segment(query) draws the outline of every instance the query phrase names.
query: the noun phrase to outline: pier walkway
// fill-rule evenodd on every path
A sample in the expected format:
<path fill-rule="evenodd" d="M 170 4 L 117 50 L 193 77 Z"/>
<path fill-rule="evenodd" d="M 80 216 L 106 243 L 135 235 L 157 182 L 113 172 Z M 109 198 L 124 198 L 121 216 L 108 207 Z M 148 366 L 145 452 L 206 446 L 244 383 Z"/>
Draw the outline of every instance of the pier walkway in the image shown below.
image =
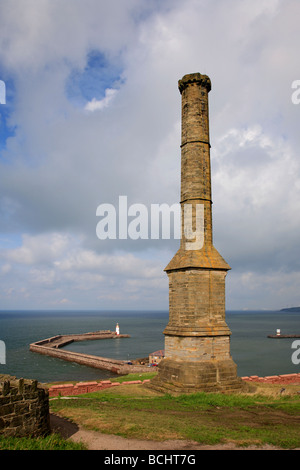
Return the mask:
<path fill-rule="evenodd" d="M 62 347 L 75 341 L 96 340 L 106 339 L 127 338 L 131 336 L 123 334 L 116 335 L 116 333 L 109 330 L 102 330 L 99 331 L 80 334 L 64 335 L 59 335 L 30 344 L 30 351 L 44 355 L 55 357 L 60 359 L 103 370 L 107 370 L 120 375 L 139 372 L 147 372 L 150 370 L 147 366 L 131 364 L 124 360 L 120 360 L 86 354 L 63 350 Z"/>

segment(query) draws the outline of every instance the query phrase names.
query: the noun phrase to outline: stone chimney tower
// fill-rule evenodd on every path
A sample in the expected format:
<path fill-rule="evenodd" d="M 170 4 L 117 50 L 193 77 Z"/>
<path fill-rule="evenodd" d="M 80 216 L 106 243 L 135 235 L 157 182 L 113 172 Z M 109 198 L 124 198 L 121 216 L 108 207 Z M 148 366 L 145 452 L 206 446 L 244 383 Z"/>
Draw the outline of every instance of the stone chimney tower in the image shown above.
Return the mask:
<path fill-rule="evenodd" d="M 230 267 L 213 246 L 212 227 L 211 175 L 210 160 L 208 94 L 211 89 L 211 82 L 208 76 L 195 73 L 184 76 L 178 83 L 182 99 L 181 180 L 181 205 L 182 223 L 180 248 L 165 269 L 169 278 L 169 322 L 164 331 L 165 339 L 165 357 L 159 364 L 157 377 L 150 382 L 154 388 L 183 393 L 199 391 L 233 391 L 241 388 L 242 380 L 237 377 L 236 366 L 230 354 L 230 331 L 225 321 L 225 277 Z"/>

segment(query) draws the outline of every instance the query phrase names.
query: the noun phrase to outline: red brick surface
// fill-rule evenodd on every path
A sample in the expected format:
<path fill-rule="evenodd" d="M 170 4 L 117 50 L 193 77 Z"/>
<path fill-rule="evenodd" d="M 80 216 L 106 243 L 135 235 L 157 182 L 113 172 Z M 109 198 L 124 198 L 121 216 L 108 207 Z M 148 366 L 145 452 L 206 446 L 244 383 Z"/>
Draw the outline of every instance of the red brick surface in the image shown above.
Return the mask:
<path fill-rule="evenodd" d="M 140 384 L 149 382 L 151 380 L 147 379 L 143 381 L 139 380 L 133 381 L 127 381 L 122 383 L 116 382 L 112 382 L 108 380 L 103 381 L 99 382 L 80 382 L 74 385 L 72 384 L 67 384 L 55 385 L 49 388 L 49 397 L 64 396 L 69 396 L 76 395 L 98 391 L 108 388 L 123 385 Z M 247 376 L 241 378 L 247 382 L 252 382 L 286 384 L 295 384 L 300 383 L 300 373 L 294 373 L 292 374 L 286 374 L 274 376 L 268 376 L 262 377 L 256 376 Z"/>
<path fill-rule="evenodd" d="M 285 384 L 291 384 L 296 383 L 294 384 L 300 383 L 300 373 L 295 373 L 291 374 L 288 374 L 268 376 L 262 377 L 254 376 L 246 377 L 242 377 L 243 380 L 249 382 L 255 382 Z"/>

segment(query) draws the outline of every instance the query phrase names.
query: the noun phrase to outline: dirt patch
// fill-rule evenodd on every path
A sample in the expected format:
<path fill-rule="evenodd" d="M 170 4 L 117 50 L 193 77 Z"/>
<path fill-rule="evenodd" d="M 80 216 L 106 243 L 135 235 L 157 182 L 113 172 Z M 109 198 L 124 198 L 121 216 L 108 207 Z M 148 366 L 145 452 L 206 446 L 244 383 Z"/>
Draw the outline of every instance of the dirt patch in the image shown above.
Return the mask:
<path fill-rule="evenodd" d="M 195 397 L 196 401 L 174 400 L 148 390 L 141 385 L 129 385 L 114 387 L 104 391 L 98 396 L 63 397 L 52 401 L 51 412 L 57 416 L 52 418 L 53 428 L 61 432 L 70 432 L 68 438 L 78 442 L 82 441 L 90 450 L 202 450 L 279 449 L 281 445 L 286 448 L 299 443 L 298 434 L 300 421 L 297 396 L 299 392 L 292 385 L 286 386 L 284 392 L 275 385 L 265 384 L 257 386 L 259 393 L 251 393 L 231 398 L 215 396 L 208 400 Z M 278 397 L 281 405 L 276 406 Z M 274 446 L 263 443 L 272 442 Z M 282 399 L 284 394 L 287 399 Z"/>
<path fill-rule="evenodd" d="M 111 435 L 84 429 L 68 420 L 52 414 L 50 416 L 50 423 L 52 431 L 60 434 L 66 439 L 70 439 L 75 442 L 81 442 L 85 444 L 89 450 L 168 450 L 180 450 L 184 451 L 195 450 L 278 450 L 280 449 L 269 445 L 259 446 L 240 447 L 232 443 L 216 445 L 202 445 L 196 442 L 187 440 L 169 440 L 161 442 L 147 440 L 131 439 L 123 438 L 119 436 Z"/>

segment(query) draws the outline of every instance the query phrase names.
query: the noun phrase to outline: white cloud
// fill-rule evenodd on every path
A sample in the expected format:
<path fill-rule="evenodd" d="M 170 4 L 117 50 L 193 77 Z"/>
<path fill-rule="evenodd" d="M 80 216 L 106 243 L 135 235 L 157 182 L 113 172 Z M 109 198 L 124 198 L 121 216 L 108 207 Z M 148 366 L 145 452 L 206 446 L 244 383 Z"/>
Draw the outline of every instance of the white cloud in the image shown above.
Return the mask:
<path fill-rule="evenodd" d="M 7 251 L 4 256 L 8 260 L 20 264 L 30 265 L 50 263 L 56 260 L 63 253 L 67 246 L 69 240 L 69 236 L 57 233 L 52 234 L 43 234 L 35 236 L 25 234 L 23 237 L 23 246 L 13 249 Z"/>
<path fill-rule="evenodd" d="M 19 248 L 0 252 L 0 259 L 4 263 L 0 267 L 1 276 L 0 297 L 4 303 L 14 298 L 17 305 L 21 300 L 23 308 L 27 306 L 26 301 L 32 302 L 36 298 L 36 307 L 49 308 L 53 305 L 77 306 L 85 308 L 85 301 L 92 308 L 97 308 L 99 300 L 102 299 L 102 309 L 111 306 L 106 303 L 113 297 L 120 306 L 124 305 L 124 298 L 128 294 L 125 304 L 129 301 L 140 302 L 141 295 L 145 303 L 153 301 L 153 296 L 149 294 L 155 286 L 157 290 L 156 295 L 160 301 L 166 302 L 167 296 L 167 281 L 166 277 L 156 260 L 142 259 L 131 253 L 99 254 L 94 251 L 81 248 L 81 241 L 71 236 L 54 233 L 45 235 L 23 236 L 23 244 Z M 69 300 L 62 302 L 62 298 Z"/>
<path fill-rule="evenodd" d="M 270 270 L 266 269 L 264 272 L 250 271 L 246 271 L 242 273 L 229 272 L 227 280 L 227 296 L 232 294 L 233 291 L 237 291 L 231 304 L 231 309 L 240 309 L 241 302 L 244 302 L 248 309 L 256 309 L 277 310 L 281 308 L 287 308 L 299 305 L 300 301 L 299 289 L 300 273 L 299 271 L 286 272 L 280 269 L 276 270 Z"/>
<path fill-rule="evenodd" d="M 36 70 L 53 64 L 62 60 L 84 67 L 86 55 L 91 48 L 99 48 L 112 53 L 116 52 L 131 39 L 134 26 L 132 12 L 139 9 L 139 0 L 130 0 L 126 2 L 113 0 L 109 2 L 94 0 L 78 1 L 75 5 L 73 0 L 64 0 L 63 4 L 58 0 L 39 0 L 38 4 L 33 0 L 27 0 L 25 9 L 23 0 L 15 0 L 13 4 L 2 2 L 1 9 L 0 25 L 1 29 L 0 56 L 5 65 L 17 72 L 21 72 L 30 68 Z"/>
<path fill-rule="evenodd" d="M 4 264 L 1 268 L 2 273 L 6 274 L 6 273 L 10 272 L 12 268 L 10 264 L 6 263 L 8 264 Z"/>
<path fill-rule="evenodd" d="M 118 90 L 109 88 L 105 90 L 105 97 L 101 100 L 97 100 L 94 98 L 89 102 L 86 104 L 85 109 L 88 111 L 102 110 L 104 108 L 108 107 Z"/>

